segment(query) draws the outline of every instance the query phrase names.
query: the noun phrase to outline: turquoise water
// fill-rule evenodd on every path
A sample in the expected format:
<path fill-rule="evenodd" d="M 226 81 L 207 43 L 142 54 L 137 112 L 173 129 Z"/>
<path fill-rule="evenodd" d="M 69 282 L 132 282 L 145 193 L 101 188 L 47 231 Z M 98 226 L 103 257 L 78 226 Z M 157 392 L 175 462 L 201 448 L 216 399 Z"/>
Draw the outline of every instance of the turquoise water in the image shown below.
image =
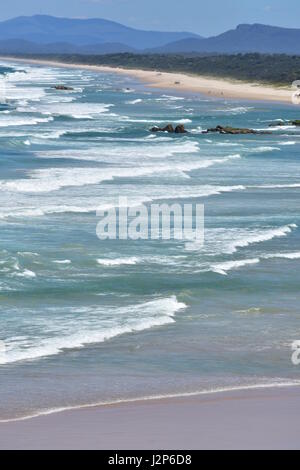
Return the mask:
<path fill-rule="evenodd" d="M 300 188 L 300 130 L 288 125 L 272 131 L 271 135 L 238 136 L 206 135 L 200 132 L 218 124 L 266 129 L 273 120 L 299 118 L 299 108 L 287 105 L 219 100 L 167 91 L 149 90 L 131 78 L 88 71 L 10 64 L 2 72 L 2 86 L 5 96 L 0 107 L 0 225 L 0 338 L 3 342 L 0 354 L 0 419 L 29 415 L 50 409 L 157 395 L 166 395 L 261 384 L 298 381 L 300 370 L 291 363 L 291 343 L 300 338 L 299 286 L 300 234 L 299 192 Z M 101 241 L 96 237 L 97 209 L 116 206 L 119 196 L 127 196 L 131 206 L 153 202 L 205 203 L 205 247 L 184 240 Z M 184 136 L 148 133 L 151 125 L 184 122 L 190 133 Z M 60 92 L 51 88 L 59 82 L 73 87 L 74 91 Z"/>

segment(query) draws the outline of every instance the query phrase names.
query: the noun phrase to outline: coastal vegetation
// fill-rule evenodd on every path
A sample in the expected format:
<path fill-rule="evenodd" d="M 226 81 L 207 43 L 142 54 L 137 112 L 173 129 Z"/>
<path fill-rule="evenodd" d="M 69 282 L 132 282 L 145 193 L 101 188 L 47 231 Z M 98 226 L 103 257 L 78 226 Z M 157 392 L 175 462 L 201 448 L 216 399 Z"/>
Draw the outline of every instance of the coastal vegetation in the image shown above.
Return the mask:
<path fill-rule="evenodd" d="M 132 69 L 153 70 L 164 72 L 179 72 L 197 75 L 203 75 L 258 82 L 275 84 L 280 85 L 289 85 L 296 80 L 300 80 L 300 56 L 294 56 L 282 54 L 260 54 L 256 53 L 225 55 L 208 55 L 204 56 L 192 55 L 168 54 L 140 54 L 124 53 L 122 54 L 94 55 L 64 54 L 60 55 L 56 54 L 30 55 L 22 56 L 32 58 L 48 60 L 55 60 L 69 64 L 102 65 Z"/>

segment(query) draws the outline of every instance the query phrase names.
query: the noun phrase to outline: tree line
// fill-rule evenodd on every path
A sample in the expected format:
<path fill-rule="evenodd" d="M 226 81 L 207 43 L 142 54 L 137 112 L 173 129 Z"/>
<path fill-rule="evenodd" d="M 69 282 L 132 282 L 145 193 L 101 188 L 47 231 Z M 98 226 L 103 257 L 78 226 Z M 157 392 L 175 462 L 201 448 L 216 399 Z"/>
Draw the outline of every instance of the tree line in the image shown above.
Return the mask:
<path fill-rule="evenodd" d="M 117 66 L 133 69 L 154 70 L 164 72 L 179 72 L 197 75 L 204 75 L 216 77 L 221 77 L 249 81 L 264 82 L 282 85 L 290 84 L 296 80 L 300 80 L 300 56 L 291 56 L 283 54 L 274 54 L 274 55 L 254 53 L 227 55 L 207 55 L 203 56 L 191 55 L 163 54 L 141 54 L 124 53 L 120 54 L 94 55 L 53 54 L 33 55 L 26 55 L 26 57 L 54 60 L 66 63 L 75 64 Z"/>

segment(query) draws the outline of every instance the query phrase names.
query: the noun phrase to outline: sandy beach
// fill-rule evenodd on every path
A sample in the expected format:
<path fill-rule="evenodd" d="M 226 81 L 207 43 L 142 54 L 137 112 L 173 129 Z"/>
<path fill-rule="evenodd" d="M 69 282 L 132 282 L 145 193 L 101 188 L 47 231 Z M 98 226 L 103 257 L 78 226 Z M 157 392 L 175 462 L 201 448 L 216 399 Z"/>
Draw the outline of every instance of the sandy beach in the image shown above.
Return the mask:
<path fill-rule="evenodd" d="M 115 67 L 86 65 L 80 64 L 68 64 L 55 61 L 2 57 L 1 60 L 10 60 L 28 63 L 44 65 L 50 65 L 59 67 L 78 68 L 102 72 L 123 74 L 137 78 L 148 86 L 154 88 L 176 90 L 185 92 L 200 93 L 208 96 L 232 99 L 236 99 L 279 102 L 292 104 L 292 88 L 281 88 L 269 85 L 269 86 L 256 83 L 250 83 L 239 81 L 202 76 L 191 76 L 181 73 L 170 73 L 154 71 L 148 71 Z"/>
<path fill-rule="evenodd" d="M 16 422 L 0 424 L 0 449 L 98 449 L 102 450 L 155 449 L 176 450 L 210 449 L 300 449 L 300 425 L 298 417 L 300 402 L 300 387 L 288 387 L 227 392 L 190 397 L 143 401 L 68 411 Z"/>

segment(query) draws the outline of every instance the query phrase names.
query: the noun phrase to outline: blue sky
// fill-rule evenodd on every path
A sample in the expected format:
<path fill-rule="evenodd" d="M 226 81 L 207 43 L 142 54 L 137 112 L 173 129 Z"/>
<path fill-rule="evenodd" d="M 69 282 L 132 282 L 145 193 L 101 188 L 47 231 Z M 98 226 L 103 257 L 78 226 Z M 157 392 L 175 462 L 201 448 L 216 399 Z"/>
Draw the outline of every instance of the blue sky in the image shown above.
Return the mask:
<path fill-rule="evenodd" d="M 114 20 L 137 28 L 161 30 L 193 31 L 206 36 L 220 33 L 235 26 L 240 23 L 252 23 L 256 22 L 275 25 L 300 28 L 300 0 L 186 0 L 182 1 L 178 0 L 8 0 L 1 5 L 0 18 L 2 20 L 21 15 L 44 14 L 71 17 L 100 17 Z"/>

